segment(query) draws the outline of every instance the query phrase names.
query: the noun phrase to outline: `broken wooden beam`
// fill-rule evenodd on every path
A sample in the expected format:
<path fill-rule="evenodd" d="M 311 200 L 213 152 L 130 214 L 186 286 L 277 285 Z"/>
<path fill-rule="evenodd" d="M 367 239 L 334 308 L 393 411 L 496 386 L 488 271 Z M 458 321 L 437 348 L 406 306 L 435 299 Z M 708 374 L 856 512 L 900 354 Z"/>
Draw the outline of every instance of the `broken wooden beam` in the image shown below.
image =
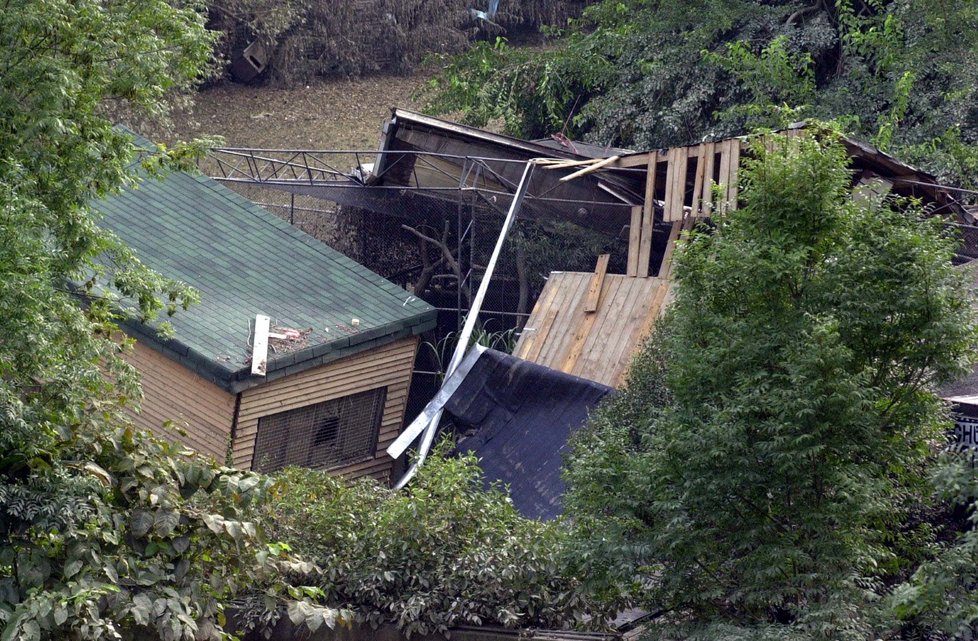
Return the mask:
<path fill-rule="evenodd" d="M 585 313 L 595 313 L 599 307 L 600 297 L 610 258 L 610 254 L 602 254 L 598 258 L 594 273 L 591 280 L 585 301 L 584 308 Z"/>

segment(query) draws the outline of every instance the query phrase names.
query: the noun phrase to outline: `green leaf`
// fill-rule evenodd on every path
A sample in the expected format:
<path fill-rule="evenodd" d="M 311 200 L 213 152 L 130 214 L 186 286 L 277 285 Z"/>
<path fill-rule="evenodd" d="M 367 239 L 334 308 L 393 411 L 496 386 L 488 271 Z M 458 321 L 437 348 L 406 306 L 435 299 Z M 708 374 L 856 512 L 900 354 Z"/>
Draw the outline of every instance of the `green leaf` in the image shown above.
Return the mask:
<path fill-rule="evenodd" d="M 179 513 L 175 510 L 161 510 L 156 513 L 154 518 L 153 529 L 156 534 L 160 536 L 168 536 L 176 527 L 179 523 L 180 517 Z"/>
<path fill-rule="evenodd" d="M 70 578 L 76 575 L 83 566 L 83 560 L 77 559 L 68 563 L 64 566 L 63 573 L 64 578 Z"/>
<path fill-rule="evenodd" d="M 190 541 L 189 537 L 185 536 L 175 538 L 172 542 L 172 545 L 176 553 L 181 554 L 185 553 L 189 549 L 190 545 Z"/>
<path fill-rule="evenodd" d="M 306 619 L 306 614 L 304 608 L 305 604 L 301 601 L 292 601 L 288 603 L 287 610 L 288 617 L 293 624 L 297 626 L 303 624 Z"/>
<path fill-rule="evenodd" d="M 155 518 L 151 512 L 144 510 L 138 510 L 133 513 L 130 520 L 130 533 L 136 538 L 141 538 L 147 535 L 154 525 Z"/>
<path fill-rule="evenodd" d="M 146 593 L 140 593 L 133 596 L 130 612 L 137 624 L 145 626 L 149 624 L 153 605 L 151 598 Z"/>

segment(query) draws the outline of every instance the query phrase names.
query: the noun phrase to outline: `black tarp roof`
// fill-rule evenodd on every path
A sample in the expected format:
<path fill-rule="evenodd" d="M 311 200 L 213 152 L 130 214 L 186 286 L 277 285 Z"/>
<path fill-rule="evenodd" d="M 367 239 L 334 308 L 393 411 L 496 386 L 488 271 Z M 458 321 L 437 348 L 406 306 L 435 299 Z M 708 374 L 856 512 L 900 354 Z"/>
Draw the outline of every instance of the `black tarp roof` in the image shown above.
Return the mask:
<path fill-rule="evenodd" d="M 486 349 L 444 407 L 459 427 L 475 429 L 474 433 L 460 442 L 455 450 L 476 453 L 488 482 L 497 481 L 508 484 L 514 505 L 524 515 L 531 518 L 552 519 L 559 515 L 562 509 L 561 496 L 566 488 L 560 474 L 569 436 L 585 424 L 589 414 L 601 400 L 613 392 L 613 388 L 557 371 L 493 350 Z"/>

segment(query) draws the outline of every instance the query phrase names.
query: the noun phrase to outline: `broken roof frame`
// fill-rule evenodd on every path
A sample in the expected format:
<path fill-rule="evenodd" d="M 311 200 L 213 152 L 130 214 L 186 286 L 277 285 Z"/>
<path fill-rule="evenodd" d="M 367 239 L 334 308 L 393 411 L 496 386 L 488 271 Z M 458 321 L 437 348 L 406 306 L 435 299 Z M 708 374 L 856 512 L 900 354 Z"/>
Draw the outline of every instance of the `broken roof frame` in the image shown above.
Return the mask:
<path fill-rule="evenodd" d="M 392 172 L 402 165 L 410 165 L 410 180 L 387 184 L 375 175 L 358 180 L 357 169 L 367 165 L 363 161 L 371 152 L 347 150 L 316 151 L 296 150 L 259 150 L 239 148 L 219 148 L 210 155 L 215 168 L 211 175 L 222 183 L 260 186 L 299 195 L 312 196 L 344 205 L 360 207 L 382 214 L 393 215 L 391 203 L 408 192 L 423 197 L 455 202 L 461 193 L 471 193 L 479 198 L 483 207 L 501 215 L 505 213 L 519 181 L 509 179 L 501 166 L 522 169 L 527 160 L 416 151 L 398 151 L 385 167 Z M 607 199 L 560 197 L 558 180 L 538 181 L 531 185 L 526 197 L 527 216 L 537 220 L 571 222 L 616 238 L 627 225 L 628 211 L 642 200 L 626 185 L 608 184 L 606 180 L 594 178 L 588 188 L 593 193 L 607 194 Z M 339 162 L 323 158 L 353 159 L 357 166 L 346 170 L 336 169 Z M 445 170 L 445 164 L 459 168 L 454 174 Z M 442 178 L 440 184 L 430 184 L 432 175 Z M 599 207 L 604 216 L 594 217 L 594 210 Z M 419 174 L 419 169 L 427 174 L 427 183 Z M 638 175 L 642 170 L 625 170 Z M 563 212 L 561 216 L 554 216 L 553 211 Z"/>
<path fill-rule="evenodd" d="M 475 191 L 484 194 L 487 203 L 510 197 L 518 181 L 519 169 L 530 157 L 585 162 L 597 159 L 592 148 L 589 156 L 538 142 L 532 142 L 396 108 L 384 126 L 379 150 L 306 150 L 219 148 L 211 156 L 218 163 L 214 177 L 220 181 L 252 184 L 390 213 L 384 202 L 409 190 L 428 197 L 449 197 L 461 191 Z M 650 155 L 658 152 L 660 159 L 673 150 L 684 150 L 688 156 L 699 144 L 644 152 L 608 148 L 606 153 L 620 156 L 597 172 L 571 185 L 553 186 L 563 176 L 540 177 L 546 187 L 531 184 L 526 197 L 526 216 L 573 223 L 617 237 L 629 224 L 629 207 L 646 204 L 645 180 Z M 867 144 L 843 136 L 842 141 L 858 170 L 888 176 L 903 195 L 922 195 L 971 223 L 971 216 L 935 178 Z M 497 189 L 479 181 L 480 171 L 493 176 Z M 345 155 L 354 159 L 354 168 L 331 159 Z M 794 123 L 782 131 L 789 133 L 806 128 L 806 123 Z M 420 177 L 416 166 L 419 161 L 431 175 Z M 369 172 L 363 171 L 366 157 L 375 161 Z M 738 136 L 714 143 L 748 139 L 753 136 Z M 692 177 L 686 176 L 686 190 L 693 188 Z M 410 170 L 399 174 L 398 167 L 410 165 Z M 432 174 L 444 180 L 432 185 Z M 500 202 L 499 213 L 504 214 L 507 204 Z"/>

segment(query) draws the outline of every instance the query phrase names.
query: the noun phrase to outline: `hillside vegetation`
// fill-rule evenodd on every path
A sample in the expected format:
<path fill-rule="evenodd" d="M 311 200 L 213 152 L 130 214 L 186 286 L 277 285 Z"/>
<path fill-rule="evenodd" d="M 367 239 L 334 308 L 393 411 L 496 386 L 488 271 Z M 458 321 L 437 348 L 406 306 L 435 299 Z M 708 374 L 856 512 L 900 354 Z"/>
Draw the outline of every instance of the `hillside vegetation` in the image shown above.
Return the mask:
<path fill-rule="evenodd" d="M 465 54 L 446 63 L 443 75 L 431 85 L 430 108 L 434 111 L 462 111 L 467 122 L 478 125 L 503 117 L 511 134 L 533 137 L 559 132 L 598 143 L 645 149 L 692 143 L 705 139 L 745 133 L 756 127 L 776 127 L 808 117 L 839 119 L 846 130 L 957 185 L 976 188 L 978 179 L 978 4 L 970 0 L 813 0 L 692 0 L 680 3 L 651 0 L 603 0 L 589 7 L 551 51 L 528 53 L 499 39 L 495 44 L 481 43 Z"/>

